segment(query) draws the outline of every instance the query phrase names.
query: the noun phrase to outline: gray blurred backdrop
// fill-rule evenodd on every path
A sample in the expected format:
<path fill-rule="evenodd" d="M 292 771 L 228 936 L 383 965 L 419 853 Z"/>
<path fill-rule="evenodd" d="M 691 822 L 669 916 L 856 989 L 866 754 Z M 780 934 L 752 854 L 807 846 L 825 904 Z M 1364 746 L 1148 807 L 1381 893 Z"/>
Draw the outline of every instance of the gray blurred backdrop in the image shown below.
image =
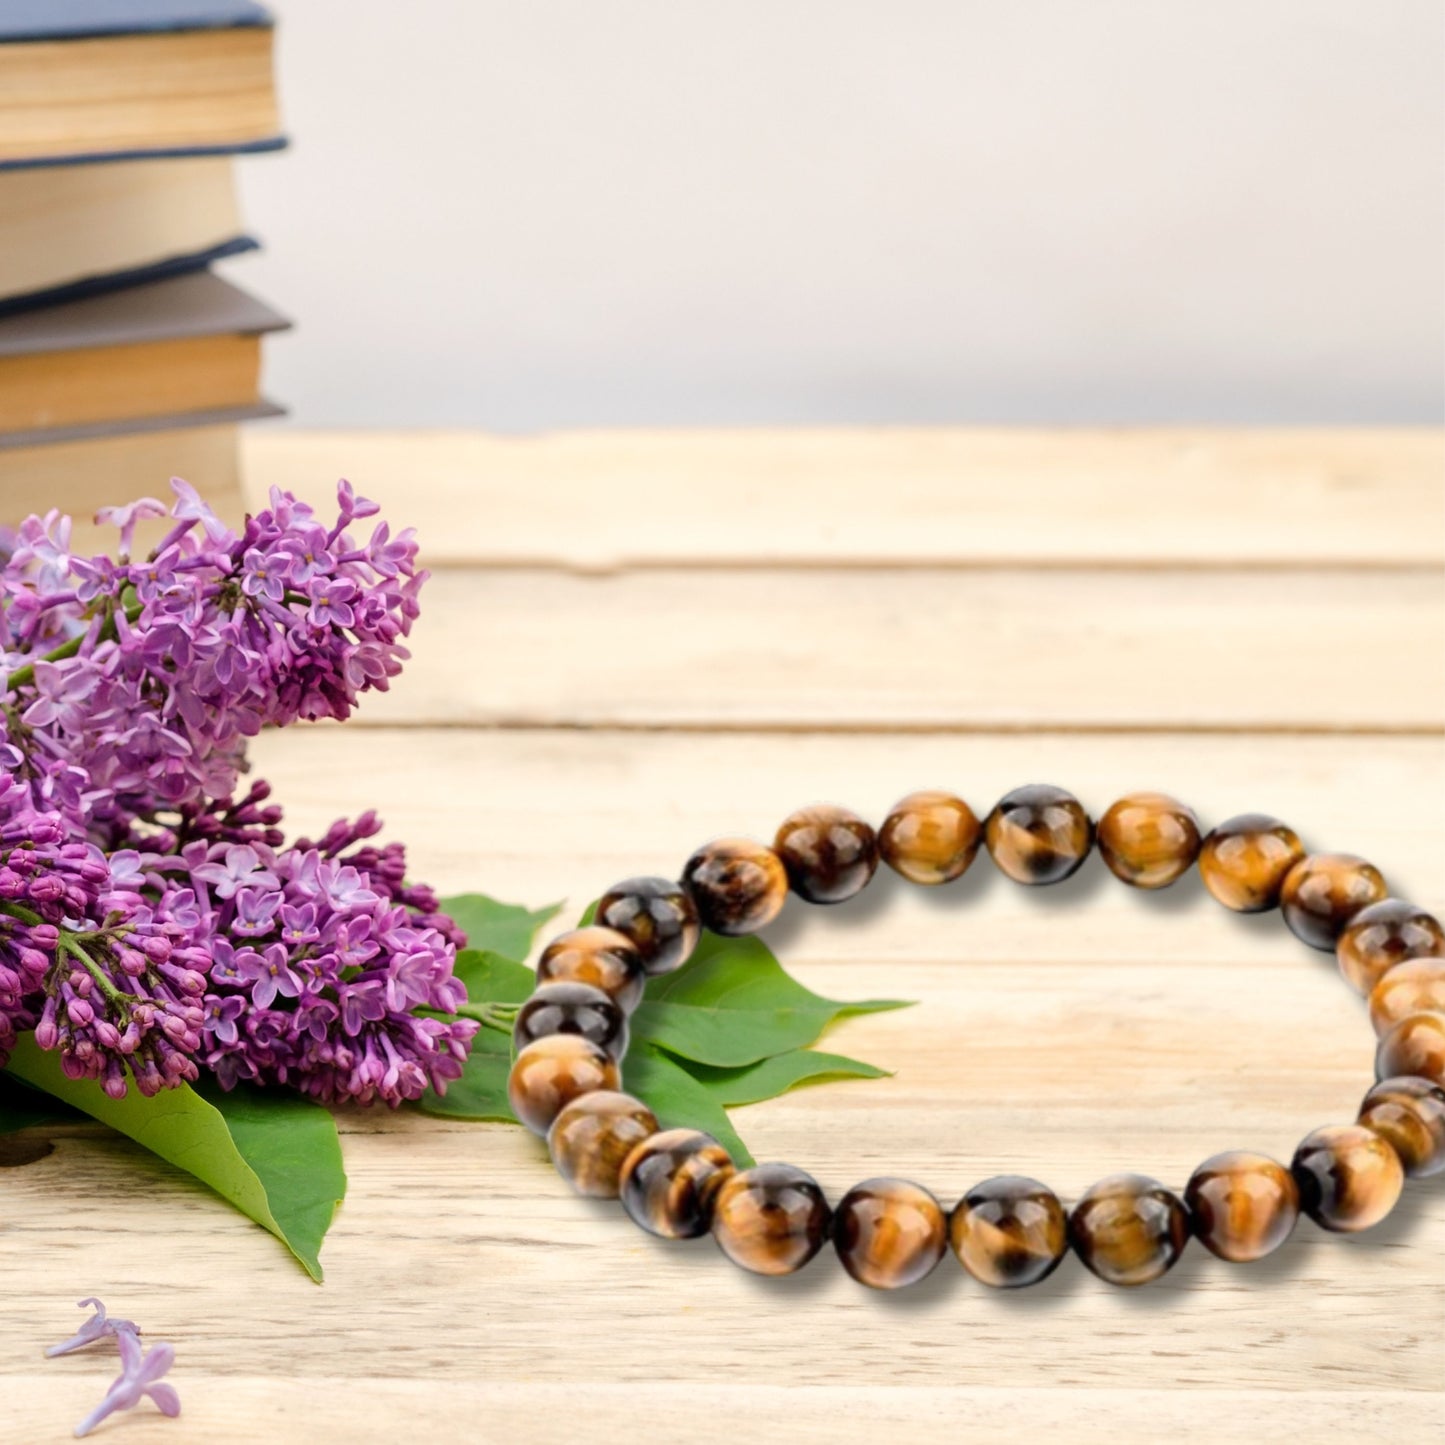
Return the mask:
<path fill-rule="evenodd" d="M 268 251 L 229 270 L 298 319 L 297 331 L 270 344 L 267 385 L 306 425 L 458 424 L 513 430 L 604 424 L 887 422 L 1426 422 L 1440 419 L 1445 328 L 1445 6 L 1438 0 L 741 0 L 278 0 L 281 91 L 292 151 L 242 165 L 242 202 Z"/>

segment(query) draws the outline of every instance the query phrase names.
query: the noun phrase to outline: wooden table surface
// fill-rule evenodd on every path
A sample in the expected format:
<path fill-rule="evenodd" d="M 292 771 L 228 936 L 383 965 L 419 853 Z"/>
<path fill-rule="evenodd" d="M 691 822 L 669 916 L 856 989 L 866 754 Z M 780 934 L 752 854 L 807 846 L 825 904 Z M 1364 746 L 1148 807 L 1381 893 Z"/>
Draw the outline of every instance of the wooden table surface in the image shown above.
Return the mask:
<path fill-rule="evenodd" d="M 410 846 L 415 872 L 442 887 L 577 909 L 619 875 L 675 869 L 696 843 L 724 831 L 766 836 L 794 805 L 832 798 L 874 817 L 915 787 L 949 786 L 983 809 L 1012 784 L 1048 780 L 1073 788 L 1097 814 L 1123 790 L 1157 786 L 1191 801 L 1206 821 L 1257 808 L 1283 815 L 1311 845 L 1365 853 L 1406 897 L 1445 911 L 1445 452 L 1432 432 L 1083 432 L 927 431 L 605 434 L 502 440 L 471 434 L 324 434 L 255 430 L 246 443 L 251 491 L 276 483 L 323 498 L 339 473 L 419 532 L 432 577 L 408 672 L 345 727 L 299 727 L 258 740 L 253 758 L 302 832 L 372 805 Z M 1445 1176 L 1412 1184 L 1390 1220 L 1366 1236 L 1330 1237 L 1308 1222 L 1265 1264 L 1228 1267 L 1197 1246 L 1155 1287 L 1111 1290 L 1070 1260 L 1043 1287 L 988 1293 L 948 1260 L 915 1292 L 882 1297 L 853 1286 L 829 1256 L 783 1282 L 745 1276 L 704 1241 L 681 1247 L 643 1237 L 615 1207 L 572 1198 L 522 1130 L 368 1111 L 342 1117 L 350 1193 L 323 1253 L 327 1283 L 312 1286 L 272 1238 L 124 1139 L 82 1125 L 55 1131 L 55 1152 L 0 1179 L 0 1439 L 60 1440 L 105 1387 L 108 1361 L 38 1358 L 80 1318 L 72 1301 L 92 1292 L 178 1346 L 179 1423 L 144 1408 L 102 1432 L 127 1441 L 897 1439 L 1425 1439 L 1445 1424 Z M 840 1024 L 828 1044 L 897 1071 L 889 1080 L 815 1087 L 734 1114 L 755 1155 L 801 1163 L 833 1194 L 878 1172 L 918 1178 L 949 1202 L 980 1177 L 1026 1171 L 1073 1198 L 1098 1176 L 1130 1167 L 1180 1187 L 1198 1160 L 1231 1146 L 1287 1157 L 1310 1127 L 1349 1120 L 1372 1075 L 1372 1031 L 1327 956 L 1304 950 L 1273 916 L 1228 916 L 1190 879 L 1162 896 L 1126 891 L 1096 860 L 1056 890 L 1018 890 L 982 859 L 957 887 L 928 893 L 883 875 L 863 898 L 825 914 L 794 903 L 769 938 L 798 978 L 829 996 L 902 995 L 920 1007 Z"/>

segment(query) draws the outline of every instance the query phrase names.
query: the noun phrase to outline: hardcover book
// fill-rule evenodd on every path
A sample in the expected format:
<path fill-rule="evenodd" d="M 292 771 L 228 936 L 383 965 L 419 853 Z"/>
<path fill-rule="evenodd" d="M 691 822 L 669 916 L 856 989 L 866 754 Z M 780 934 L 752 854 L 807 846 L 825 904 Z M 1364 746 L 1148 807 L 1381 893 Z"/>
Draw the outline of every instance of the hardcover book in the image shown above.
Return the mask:
<path fill-rule="evenodd" d="M 204 268 L 212 261 L 256 248 L 241 223 L 230 158 L 209 156 L 0 171 L 0 316 Z"/>
<path fill-rule="evenodd" d="M 209 412 L 234 413 L 259 406 L 260 335 L 287 327 L 286 319 L 250 295 L 206 271 L 0 319 L 0 447 L 24 447 L 98 431 L 109 432 L 154 423 L 154 419 Z"/>
<path fill-rule="evenodd" d="M 0 9 L 0 169 L 94 160 L 276 149 L 285 143 L 280 134 L 274 82 L 272 19 L 267 11 L 248 0 L 8 0 Z"/>

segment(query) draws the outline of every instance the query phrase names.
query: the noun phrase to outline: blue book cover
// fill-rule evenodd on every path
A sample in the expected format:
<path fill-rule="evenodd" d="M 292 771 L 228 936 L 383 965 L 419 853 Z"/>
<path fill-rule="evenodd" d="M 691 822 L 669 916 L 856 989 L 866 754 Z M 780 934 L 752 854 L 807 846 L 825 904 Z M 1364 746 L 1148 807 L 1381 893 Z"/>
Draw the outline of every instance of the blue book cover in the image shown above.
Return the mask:
<path fill-rule="evenodd" d="M 0 42 L 89 38 L 128 34 L 273 25 L 272 14 L 251 0 L 0 0 Z"/>
<path fill-rule="evenodd" d="M 168 257 L 148 264 L 86 277 L 71 282 L 0 299 L 0 318 L 95 296 L 206 269 L 213 262 L 259 249 L 259 243 L 250 235 L 240 235 L 205 249 Z"/>

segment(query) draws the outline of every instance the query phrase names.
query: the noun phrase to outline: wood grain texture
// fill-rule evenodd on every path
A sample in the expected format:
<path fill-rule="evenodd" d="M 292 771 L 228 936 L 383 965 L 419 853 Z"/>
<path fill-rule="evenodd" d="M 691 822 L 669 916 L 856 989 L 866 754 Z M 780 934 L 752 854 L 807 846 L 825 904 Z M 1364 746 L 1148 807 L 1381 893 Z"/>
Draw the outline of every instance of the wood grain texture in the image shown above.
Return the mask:
<path fill-rule="evenodd" d="M 726 832 L 765 837 L 799 803 L 832 799 L 877 820 L 908 790 L 946 786 L 982 811 L 1017 783 L 1059 782 L 1097 814 L 1125 790 L 1163 788 L 1194 806 L 1205 824 L 1253 807 L 1283 816 L 1311 846 L 1364 853 L 1406 897 L 1445 910 L 1438 489 L 1427 486 L 1436 438 L 1402 435 L 907 434 L 543 438 L 255 437 L 251 486 L 346 469 L 399 520 L 428 519 L 449 569 L 429 585 L 413 669 L 354 725 L 299 727 L 257 739 L 252 755 L 302 833 L 374 805 L 429 881 L 576 911 L 622 873 L 675 869 L 699 841 Z M 111 1378 L 108 1359 L 38 1359 L 79 1318 L 70 1301 L 93 1292 L 179 1346 L 180 1425 L 141 1411 L 117 1428 L 131 1441 L 470 1438 L 503 1441 L 709 1440 L 725 1428 L 793 1440 L 1251 1440 L 1283 1433 L 1354 1443 L 1441 1432 L 1445 1178 L 1411 1182 L 1398 1212 L 1372 1234 L 1333 1238 L 1306 1221 L 1270 1261 L 1230 1267 L 1195 1245 L 1158 1286 L 1112 1291 L 1070 1260 L 1042 1286 L 1011 1296 L 984 1291 L 949 1259 L 911 1295 L 865 1294 L 827 1256 L 791 1280 L 758 1280 L 729 1267 L 708 1240 L 673 1246 L 640 1234 L 614 1205 L 572 1198 L 522 1130 L 354 1110 L 340 1116 L 352 1189 L 323 1255 L 328 1283 L 312 1287 L 272 1239 L 127 1141 L 84 1125 L 52 1130 L 53 1154 L 0 1175 L 0 1442 L 62 1438 Z M 898 1172 L 952 1200 L 986 1174 L 1028 1171 L 1073 1199 L 1100 1175 L 1128 1166 L 1180 1187 L 1196 1162 L 1228 1146 L 1287 1156 L 1307 1129 L 1349 1119 L 1371 1079 L 1372 1033 L 1361 1001 L 1273 915 L 1241 918 L 1216 907 L 1193 876 L 1159 895 L 1126 889 L 1094 858 L 1067 884 L 1037 892 L 1010 885 L 982 855 L 956 885 L 922 891 L 883 872 L 863 896 L 832 910 L 791 903 L 767 936 L 802 982 L 833 997 L 912 997 L 919 1007 L 841 1023 L 828 1044 L 897 1071 L 885 1080 L 809 1088 L 734 1115 L 755 1154 L 806 1166 L 835 1198 L 858 1178 Z M 742 459 L 777 501 L 778 528 L 728 516 L 715 491 Z M 1145 485 L 1175 449 L 1215 490 Z M 948 476 L 985 453 L 994 469 L 948 501 Z M 862 514 L 837 506 L 828 475 L 852 476 Z M 571 575 L 602 557 L 634 564 L 605 581 Z M 652 508 L 668 476 L 681 499 L 670 521 Z M 612 514 L 649 518 L 638 532 L 607 531 Z M 856 479 L 903 476 L 894 495 Z M 769 565 L 744 566 L 752 533 Z"/>
<path fill-rule="evenodd" d="M 1193 573 L 931 569 L 902 571 L 769 570 L 712 574 L 666 569 L 594 578 L 530 569 L 512 572 L 444 571 L 429 583 L 432 615 L 413 640 L 414 659 L 402 685 L 358 714 L 359 726 L 406 722 L 474 725 L 857 729 L 1085 727 L 1097 731 L 1153 729 L 1434 730 L 1445 715 L 1445 576 L 1427 569 L 1391 572 Z M 1383 654 L 1400 660 L 1385 680 L 1378 674 Z"/>
<path fill-rule="evenodd" d="M 1439 563 L 1445 545 L 1445 439 L 1433 430 L 1018 430 L 898 429 L 579 432 L 511 439 L 466 432 L 397 433 L 252 431 L 245 438 L 250 475 L 326 501 L 338 473 L 418 528 L 432 565 L 562 565 L 587 571 L 684 563 L 697 567 L 965 564 L 1292 568 L 1324 563 L 1384 567 Z"/>

